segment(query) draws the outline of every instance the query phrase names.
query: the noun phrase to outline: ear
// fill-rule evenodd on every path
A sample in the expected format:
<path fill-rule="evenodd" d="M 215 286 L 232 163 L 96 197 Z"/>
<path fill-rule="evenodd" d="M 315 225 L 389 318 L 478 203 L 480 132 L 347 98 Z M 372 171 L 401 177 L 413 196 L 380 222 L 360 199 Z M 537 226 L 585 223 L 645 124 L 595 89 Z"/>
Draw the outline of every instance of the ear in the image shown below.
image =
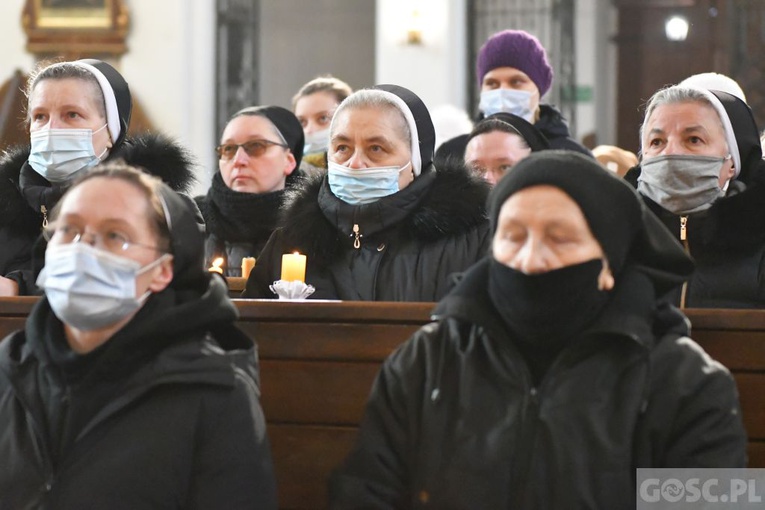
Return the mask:
<path fill-rule="evenodd" d="M 296 168 L 296 160 L 294 156 L 291 151 L 287 151 L 286 156 L 286 160 L 284 170 L 284 175 L 287 176 L 291 174 Z"/>
<path fill-rule="evenodd" d="M 173 263 L 173 256 L 168 254 L 163 259 L 152 271 L 153 276 L 148 288 L 152 293 L 158 293 L 165 289 L 171 282 L 174 276 Z"/>
<path fill-rule="evenodd" d="M 613 289 L 615 284 L 615 281 L 607 260 L 604 257 L 602 270 L 598 276 L 598 290 L 603 291 L 609 291 Z"/>

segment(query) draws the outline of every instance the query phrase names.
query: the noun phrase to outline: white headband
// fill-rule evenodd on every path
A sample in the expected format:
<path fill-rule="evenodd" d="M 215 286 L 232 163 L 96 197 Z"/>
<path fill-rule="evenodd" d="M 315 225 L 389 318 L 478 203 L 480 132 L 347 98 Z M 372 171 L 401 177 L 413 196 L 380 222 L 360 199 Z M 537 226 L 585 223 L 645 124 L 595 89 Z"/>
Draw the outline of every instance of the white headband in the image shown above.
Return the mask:
<path fill-rule="evenodd" d="M 90 72 L 97 80 L 100 86 L 105 101 L 107 125 L 111 138 L 112 143 L 116 142 L 121 133 L 121 123 L 115 95 L 112 87 L 108 80 L 102 72 L 92 65 L 79 61 L 74 61 L 73 64 Z"/>
<path fill-rule="evenodd" d="M 708 90 L 698 87 L 693 86 L 687 87 L 700 92 L 704 95 L 716 111 L 722 123 L 729 151 L 733 159 L 735 174 L 734 178 L 738 176 L 741 170 L 741 160 L 737 142 L 734 131 L 727 112 L 718 97 Z"/>
<path fill-rule="evenodd" d="M 411 160 L 413 172 L 415 177 L 420 175 L 422 167 L 418 130 L 412 112 L 403 100 L 398 96 L 391 92 L 379 89 L 364 89 L 384 94 L 386 98 L 390 99 L 402 113 L 409 127 L 410 134 Z M 334 114 L 332 123 L 339 117 L 339 113 L 344 109 L 345 101 L 339 105 Z M 331 123 L 330 130 L 334 127 Z"/>

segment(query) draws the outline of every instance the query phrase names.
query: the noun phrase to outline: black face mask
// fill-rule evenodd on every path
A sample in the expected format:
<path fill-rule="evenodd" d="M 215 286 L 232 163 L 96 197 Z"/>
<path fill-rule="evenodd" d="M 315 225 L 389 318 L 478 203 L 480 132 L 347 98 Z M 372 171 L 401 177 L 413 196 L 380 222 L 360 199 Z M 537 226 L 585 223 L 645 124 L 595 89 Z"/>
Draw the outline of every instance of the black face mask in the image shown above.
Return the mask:
<path fill-rule="evenodd" d="M 597 317 L 609 299 L 609 292 L 598 290 L 598 278 L 604 263 L 602 259 L 596 259 L 539 274 L 527 275 L 492 259 L 489 271 L 489 296 L 506 324 L 519 341 L 533 344 L 538 347 L 548 346 L 552 349 L 561 349 Z"/>

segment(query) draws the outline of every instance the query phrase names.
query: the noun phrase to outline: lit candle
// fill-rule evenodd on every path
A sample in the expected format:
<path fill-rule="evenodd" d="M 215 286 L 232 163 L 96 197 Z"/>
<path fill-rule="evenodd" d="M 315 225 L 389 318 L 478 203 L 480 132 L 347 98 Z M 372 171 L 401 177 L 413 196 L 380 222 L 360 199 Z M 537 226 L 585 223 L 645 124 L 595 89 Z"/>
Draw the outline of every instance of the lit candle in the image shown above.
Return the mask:
<path fill-rule="evenodd" d="M 306 260 L 306 256 L 296 252 L 292 254 L 284 254 L 282 257 L 282 263 L 281 280 L 290 281 L 298 281 L 305 282 Z"/>
<path fill-rule="evenodd" d="M 248 278 L 251 271 L 255 267 L 256 259 L 253 257 L 244 257 L 242 260 L 242 278 Z"/>
<path fill-rule="evenodd" d="M 221 257 L 217 257 L 219 258 L 214 259 L 212 263 L 212 266 L 207 270 L 210 272 L 215 272 L 220 274 L 223 275 L 223 271 L 222 266 L 225 260 Z"/>

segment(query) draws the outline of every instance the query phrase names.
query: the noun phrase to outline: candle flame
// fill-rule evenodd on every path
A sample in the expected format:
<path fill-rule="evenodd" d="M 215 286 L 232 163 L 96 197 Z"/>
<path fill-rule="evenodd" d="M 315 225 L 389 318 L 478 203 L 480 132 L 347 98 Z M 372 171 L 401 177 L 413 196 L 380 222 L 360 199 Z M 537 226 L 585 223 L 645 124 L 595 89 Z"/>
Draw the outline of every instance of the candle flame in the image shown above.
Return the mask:
<path fill-rule="evenodd" d="M 220 268 L 223 264 L 224 260 L 221 256 L 217 258 L 212 261 L 213 267 Z"/>

